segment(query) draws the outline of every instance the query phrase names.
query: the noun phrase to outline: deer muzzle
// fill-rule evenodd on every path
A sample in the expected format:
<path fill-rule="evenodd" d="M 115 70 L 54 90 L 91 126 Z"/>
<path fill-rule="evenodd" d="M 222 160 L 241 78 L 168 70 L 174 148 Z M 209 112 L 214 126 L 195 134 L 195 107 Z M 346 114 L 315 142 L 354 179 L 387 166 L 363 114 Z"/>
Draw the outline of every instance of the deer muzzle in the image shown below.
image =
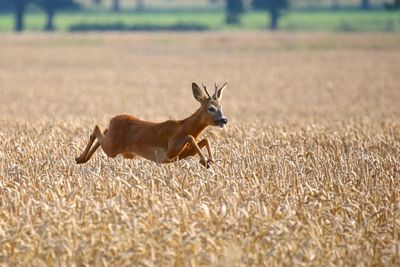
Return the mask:
<path fill-rule="evenodd" d="M 226 123 L 227 125 L 228 119 L 224 117 L 223 117 L 215 121 L 218 126 L 222 128 L 222 126 L 223 128 Z"/>

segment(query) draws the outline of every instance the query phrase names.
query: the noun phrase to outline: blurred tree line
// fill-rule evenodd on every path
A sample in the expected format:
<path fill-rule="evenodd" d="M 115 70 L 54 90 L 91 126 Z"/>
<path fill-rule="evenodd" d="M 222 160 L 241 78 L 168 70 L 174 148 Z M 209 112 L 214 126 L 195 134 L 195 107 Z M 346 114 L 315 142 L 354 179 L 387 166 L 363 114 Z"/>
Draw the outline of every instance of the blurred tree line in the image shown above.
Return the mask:
<path fill-rule="evenodd" d="M 5 11 L 12 10 L 14 14 L 14 29 L 19 32 L 24 29 L 24 16 L 27 9 L 28 5 L 33 5 L 40 9 L 44 11 L 46 15 L 46 23 L 43 30 L 50 31 L 54 30 L 54 17 L 57 11 L 65 9 L 79 9 L 80 5 L 77 1 L 73 0 L 0 0 L 0 10 Z"/>
<path fill-rule="evenodd" d="M 251 7 L 255 10 L 262 10 L 268 12 L 270 20 L 269 25 L 270 30 L 276 30 L 278 27 L 278 21 L 281 16 L 281 10 L 289 8 L 290 0 L 255 0 L 251 0 Z M 240 16 L 244 11 L 244 0 L 224 0 L 226 8 L 226 23 L 231 24 L 240 24 Z M 385 9 L 400 9 L 400 0 L 385 1 L 384 5 Z M 369 10 L 371 7 L 370 0 L 360 0 L 360 9 L 365 10 Z M 340 5 L 340 0 L 330 0 L 333 9 L 335 10 L 339 9 Z M 209 0 L 214 2 L 219 0 Z M 321 2 L 325 0 L 318 0 Z M 293 2 L 296 0 L 291 0 Z"/>
<path fill-rule="evenodd" d="M 59 11 L 68 9 L 77 10 L 82 7 L 82 0 L 0 0 L 0 11 L 12 11 L 14 15 L 14 27 L 15 31 L 22 31 L 24 28 L 24 15 L 28 6 L 34 6 L 46 13 L 46 22 L 44 26 L 44 30 L 51 31 L 55 29 L 54 24 L 54 17 Z M 226 17 L 225 22 L 228 24 L 240 24 L 240 16 L 245 12 L 244 3 L 250 2 L 250 6 L 255 10 L 261 10 L 267 12 L 270 19 L 269 23 L 269 27 L 272 31 L 278 28 L 278 23 L 282 10 L 289 8 L 290 4 L 290 0 L 208 0 L 211 2 L 223 2 L 226 10 Z M 388 0 L 384 2 L 384 7 L 389 10 L 400 9 L 400 0 Z M 359 7 L 363 10 L 369 10 L 371 7 L 370 0 L 359 0 Z M 111 10 L 118 13 L 121 9 L 121 5 L 120 0 L 112 0 Z M 145 0 L 135 0 L 136 4 L 136 11 L 140 12 L 144 10 Z M 317 0 L 320 1 L 330 1 L 333 10 L 336 10 L 340 8 L 340 0 Z M 89 0 L 95 5 L 100 5 L 104 0 Z M 165 0 L 169 2 L 174 0 Z"/>

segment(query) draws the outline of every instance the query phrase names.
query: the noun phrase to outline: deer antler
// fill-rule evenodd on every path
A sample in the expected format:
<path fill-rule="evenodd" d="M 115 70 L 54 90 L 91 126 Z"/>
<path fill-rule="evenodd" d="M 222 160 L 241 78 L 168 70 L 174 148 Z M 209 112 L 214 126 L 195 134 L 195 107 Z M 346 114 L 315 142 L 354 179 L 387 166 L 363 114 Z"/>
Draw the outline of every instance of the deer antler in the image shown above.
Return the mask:
<path fill-rule="evenodd" d="M 223 88 L 227 83 L 226 81 L 221 88 Z"/>
<path fill-rule="evenodd" d="M 205 91 L 209 98 L 210 100 L 212 98 L 207 90 L 205 85 L 204 84 L 203 82 L 202 85 Z"/>
<path fill-rule="evenodd" d="M 226 86 L 227 82 L 225 82 L 219 89 L 216 82 L 215 85 L 215 92 L 213 96 L 214 99 L 219 99 L 220 97 L 222 88 L 224 88 Z"/>

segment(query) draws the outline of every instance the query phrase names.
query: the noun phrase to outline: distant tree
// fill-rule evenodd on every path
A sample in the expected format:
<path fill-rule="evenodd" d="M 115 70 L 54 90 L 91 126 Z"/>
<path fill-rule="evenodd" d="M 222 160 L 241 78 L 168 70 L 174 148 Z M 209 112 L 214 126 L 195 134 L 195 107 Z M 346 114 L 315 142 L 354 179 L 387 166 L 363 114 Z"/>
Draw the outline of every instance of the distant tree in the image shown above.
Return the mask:
<path fill-rule="evenodd" d="M 242 0 L 226 0 L 226 10 L 227 14 L 226 21 L 227 24 L 240 24 L 240 16 L 243 12 L 244 11 L 243 7 L 243 3 Z"/>
<path fill-rule="evenodd" d="M 14 27 L 15 31 L 19 32 L 23 31 L 24 27 L 24 16 L 27 4 L 28 4 L 28 1 L 26 0 L 14 0 L 14 14 L 15 20 Z"/>
<path fill-rule="evenodd" d="M 400 8 L 400 0 L 395 0 L 391 1 L 385 1 L 384 4 L 384 8 L 387 10 L 399 10 Z"/>
<path fill-rule="evenodd" d="M 280 17 L 280 10 L 288 7 L 288 1 L 286 0 L 253 0 L 252 3 L 253 8 L 263 10 L 267 10 L 270 14 L 270 23 L 269 28 L 272 30 L 276 30 L 278 27 L 278 20 Z"/>
<path fill-rule="evenodd" d="M 135 9 L 137 12 L 141 12 L 144 11 L 144 0 L 136 0 L 136 5 Z"/>
<path fill-rule="evenodd" d="M 361 9 L 365 10 L 369 10 L 370 8 L 370 1 L 368 0 L 361 0 Z"/>
<path fill-rule="evenodd" d="M 331 4 L 332 10 L 339 10 L 340 8 L 340 0 L 331 0 Z"/>
<path fill-rule="evenodd" d="M 78 8 L 79 6 L 75 0 L 33 0 L 37 5 L 43 9 L 46 14 L 47 19 L 45 25 L 44 30 L 48 31 L 52 31 L 55 29 L 54 24 L 54 17 L 57 11 L 64 9 L 71 9 Z"/>
<path fill-rule="evenodd" d="M 243 12 L 244 11 L 243 4 L 243 0 L 223 0 L 225 1 L 226 13 L 226 18 L 225 20 L 227 24 L 240 24 L 240 16 Z M 218 2 L 222 2 L 219 0 L 209 0 L 210 2 L 214 4 Z"/>
<path fill-rule="evenodd" d="M 119 12 L 120 10 L 120 0 L 113 0 L 112 3 L 112 10 L 115 12 Z"/>
<path fill-rule="evenodd" d="M 9 0 L 0 0 L 0 12 L 11 12 L 9 11 L 13 10 L 14 5 L 13 1 Z"/>

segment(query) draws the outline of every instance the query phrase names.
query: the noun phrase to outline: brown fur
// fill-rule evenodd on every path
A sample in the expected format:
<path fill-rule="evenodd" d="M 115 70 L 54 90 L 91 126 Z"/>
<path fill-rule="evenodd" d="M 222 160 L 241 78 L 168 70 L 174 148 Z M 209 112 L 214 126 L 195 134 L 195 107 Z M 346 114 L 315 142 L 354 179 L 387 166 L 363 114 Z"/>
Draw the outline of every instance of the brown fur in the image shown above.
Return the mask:
<path fill-rule="evenodd" d="M 163 163 L 168 163 L 180 159 L 199 154 L 201 163 L 208 168 L 213 159 L 208 139 L 204 139 L 199 142 L 197 140 L 202 131 L 209 125 L 218 125 L 217 120 L 224 119 L 219 101 L 223 90 L 226 84 L 222 88 L 218 89 L 212 97 L 207 97 L 197 84 L 193 83 L 192 88 L 195 98 L 201 103 L 201 107 L 192 115 L 185 119 L 181 120 L 170 120 L 159 123 L 144 121 L 129 115 L 119 115 L 111 119 L 108 129 L 101 133 L 100 128 L 96 125 L 91 136 L 88 144 L 83 152 L 76 160 L 78 164 L 87 162 L 100 145 L 103 150 L 108 156 L 113 158 L 120 154 L 125 158 L 132 159 L 137 155 L 152 161 Z M 206 159 L 201 149 L 206 146 L 209 158 Z M 212 106 L 217 112 L 210 112 L 209 109 Z M 92 145 L 96 139 L 98 140 L 92 148 Z"/>

